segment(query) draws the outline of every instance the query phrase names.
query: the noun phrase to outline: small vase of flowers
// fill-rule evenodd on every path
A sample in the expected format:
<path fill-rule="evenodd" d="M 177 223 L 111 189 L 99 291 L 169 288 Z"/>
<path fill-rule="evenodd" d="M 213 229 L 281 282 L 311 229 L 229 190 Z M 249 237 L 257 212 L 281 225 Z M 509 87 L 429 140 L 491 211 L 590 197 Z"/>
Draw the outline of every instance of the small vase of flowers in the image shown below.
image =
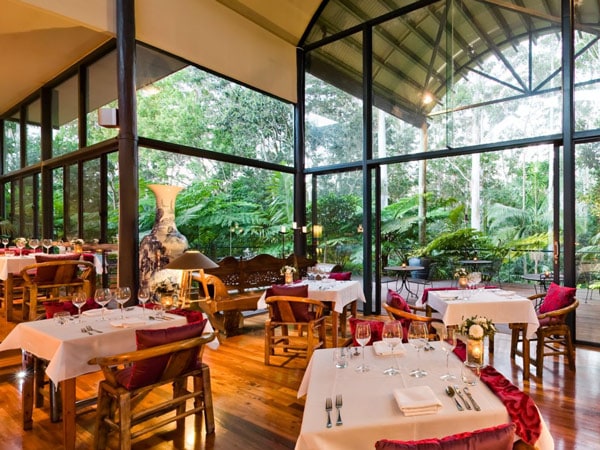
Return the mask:
<path fill-rule="evenodd" d="M 296 273 L 296 269 L 294 266 L 290 266 L 286 265 L 281 268 L 280 273 L 280 274 L 284 276 L 285 282 L 285 284 L 292 284 L 293 282 L 293 274 Z"/>
<path fill-rule="evenodd" d="M 485 337 L 493 336 L 496 331 L 496 329 L 492 321 L 486 317 L 474 316 L 463 320 L 459 328 L 460 333 L 467 337 L 467 351 L 465 364 L 472 367 L 479 367 L 483 366 L 484 351 L 483 347 Z"/>

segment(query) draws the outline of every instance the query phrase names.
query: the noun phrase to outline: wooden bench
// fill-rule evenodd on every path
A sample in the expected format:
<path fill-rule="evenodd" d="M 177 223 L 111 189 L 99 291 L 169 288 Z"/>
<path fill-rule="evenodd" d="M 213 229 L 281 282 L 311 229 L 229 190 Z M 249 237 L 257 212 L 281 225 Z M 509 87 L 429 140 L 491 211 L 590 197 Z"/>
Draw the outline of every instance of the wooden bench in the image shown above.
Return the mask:
<path fill-rule="evenodd" d="M 308 267 L 315 266 L 315 261 L 301 256 L 291 255 L 285 259 L 277 258 L 267 254 L 262 254 L 246 260 L 228 256 L 218 262 L 219 267 L 205 270 L 205 276 L 203 280 L 199 274 L 193 274 L 192 279 L 200 283 L 203 288 L 205 298 L 198 300 L 199 307 L 209 316 L 214 327 L 226 335 L 232 335 L 237 333 L 243 320 L 242 311 L 256 311 L 258 300 L 266 289 L 275 284 L 284 284 L 284 277 L 280 272 L 285 265 L 296 267 L 295 279 L 299 279 L 307 274 Z"/>

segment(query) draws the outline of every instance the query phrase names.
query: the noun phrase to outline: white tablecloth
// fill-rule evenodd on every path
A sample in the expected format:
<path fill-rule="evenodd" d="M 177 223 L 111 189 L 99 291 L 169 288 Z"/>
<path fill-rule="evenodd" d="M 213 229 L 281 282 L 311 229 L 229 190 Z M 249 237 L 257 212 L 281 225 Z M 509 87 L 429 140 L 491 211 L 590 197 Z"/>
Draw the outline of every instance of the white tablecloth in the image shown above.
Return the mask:
<path fill-rule="evenodd" d="M 88 365 L 88 360 L 94 357 L 104 356 L 136 350 L 135 329 L 155 329 L 183 325 L 187 322 L 185 317 L 178 315 L 167 315 L 172 320 L 150 320 L 153 311 L 146 311 L 145 322 L 126 328 L 117 327 L 110 325 L 120 321 L 120 310 L 107 310 L 107 320 L 102 321 L 99 315 L 84 316 L 79 324 L 76 318 L 60 326 L 52 319 L 19 323 L 0 344 L 0 351 L 19 348 L 49 361 L 46 371 L 49 378 L 55 383 L 84 374 L 97 371 L 100 367 Z M 135 307 L 125 312 L 127 318 L 142 318 L 142 308 Z M 85 324 L 104 332 L 90 334 L 80 332 Z M 207 345 L 215 350 L 220 345 L 216 339 Z M 205 330 L 208 334 L 214 330 L 208 321 Z"/>
<path fill-rule="evenodd" d="M 463 431 L 470 431 L 509 422 L 509 416 L 501 401 L 481 382 L 469 389 L 481 408 L 480 412 L 472 410 L 458 411 L 452 399 L 443 392 L 447 383 L 439 378 L 446 371 L 445 354 L 439 347 L 439 342 L 433 342 L 436 351 L 422 352 L 419 360 L 414 349 L 404 343 L 406 353 L 400 357 L 376 356 L 371 346 L 366 347 L 366 360 L 372 369 L 366 373 L 358 373 L 353 369 L 362 361 L 361 357 L 353 357 L 346 369 L 336 369 L 332 357 L 333 349 L 320 349 L 315 352 L 308 366 L 297 396 L 307 395 L 300 435 L 296 444 L 296 450 L 328 450 L 373 449 L 376 441 L 383 438 L 407 440 L 446 436 Z M 391 392 L 396 388 L 405 388 L 422 385 L 430 386 L 436 396 L 444 404 L 436 414 L 413 416 L 403 416 Z M 344 425 L 326 428 L 325 398 L 330 397 L 335 401 L 336 394 L 343 394 L 342 417 Z M 537 443 L 540 449 L 551 450 L 555 447 L 553 441 L 542 418 L 543 433 Z M 396 359 L 402 374 L 394 376 L 383 375 L 383 371 Z M 450 371 L 460 376 L 461 361 L 451 354 Z M 409 377 L 409 371 L 418 367 L 428 370 L 428 376 L 421 378 Z M 334 407 L 332 418 L 335 424 L 337 413 Z M 463 385 L 460 381 L 452 383 Z"/>
<path fill-rule="evenodd" d="M 486 317 L 498 324 L 527 323 L 526 338 L 532 338 L 540 325 L 532 301 L 513 292 L 500 289 L 485 289 L 466 300 L 461 298 L 462 292 L 458 290 L 438 291 L 429 291 L 427 304 L 440 313 L 443 321 L 447 325 L 459 325 L 465 318 L 477 315 Z"/>
<path fill-rule="evenodd" d="M 23 257 L 19 256 L 0 256 L 0 280 L 6 280 L 9 273 L 15 274 L 19 274 L 22 268 L 28 265 L 35 263 L 35 257 L 32 255 L 24 255 Z"/>
<path fill-rule="evenodd" d="M 365 302 L 366 299 L 360 282 L 352 280 L 346 281 L 340 281 L 328 279 L 319 281 L 305 281 L 293 285 L 296 286 L 304 284 L 308 284 L 308 296 L 314 299 L 333 303 L 333 310 L 338 313 L 342 313 L 345 306 L 350 303 L 356 300 Z M 266 293 L 263 293 L 258 302 L 257 307 L 260 309 L 266 309 Z"/>

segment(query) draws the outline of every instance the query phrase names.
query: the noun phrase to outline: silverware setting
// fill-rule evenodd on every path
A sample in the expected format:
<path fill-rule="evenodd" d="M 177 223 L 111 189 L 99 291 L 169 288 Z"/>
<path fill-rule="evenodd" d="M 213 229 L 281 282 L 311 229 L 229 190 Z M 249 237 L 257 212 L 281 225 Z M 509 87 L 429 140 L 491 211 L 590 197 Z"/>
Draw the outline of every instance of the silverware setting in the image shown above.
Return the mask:
<path fill-rule="evenodd" d="M 477 402 L 474 399 L 467 386 L 463 390 L 471 402 L 475 411 L 480 411 L 481 409 Z"/>
<path fill-rule="evenodd" d="M 435 347 L 432 346 L 431 343 L 427 342 L 424 348 L 425 351 L 431 351 L 435 350 Z"/>
<path fill-rule="evenodd" d="M 103 333 L 103 331 L 95 329 L 89 325 L 88 325 L 85 327 L 87 331 L 91 333 L 91 332 L 102 333 Z"/>
<path fill-rule="evenodd" d="M 454 385 L 454 389 L 456 393 L 461 400 L 464 404 L 467 410 L 472 410 L 472 408 L 470 404 L 464 397 L 462 394 L 462 392 L 458 385 Z"/>
<path fill-rule="evenodd" d="M 82 327 L 81 330 L 82 333 L 86 333 L 90 335 L 93 335 L 93 332 L 89 330 L 88 331 L 86 327 Z"/>
<path fill-rule="evenodd" d="M 338 415 L 337 416 L 336 426 L 344 425 L 341 416 L 341 408 L 343 405 L 342 399 L 342 395 L 338 394 L 336 397 L 336 407 Z"/>
<path fill-rule="evenodd" d="M 332 427 L 331 414 L 330 414 L 332 410 L 332 399 L 329 397 L 326 398 L 326 403 L 325 408 L 327 412 L 327 428 L 331 428 Z"/>
<path fill-rule="evenodd" d="M 448 385 L 445 390 L 446 394 L 454 400 L 456 406 L 459 411 L 463 411 L 464 408 L 462 406 L 456 398 L 454 389 L 452 386 Z"/>

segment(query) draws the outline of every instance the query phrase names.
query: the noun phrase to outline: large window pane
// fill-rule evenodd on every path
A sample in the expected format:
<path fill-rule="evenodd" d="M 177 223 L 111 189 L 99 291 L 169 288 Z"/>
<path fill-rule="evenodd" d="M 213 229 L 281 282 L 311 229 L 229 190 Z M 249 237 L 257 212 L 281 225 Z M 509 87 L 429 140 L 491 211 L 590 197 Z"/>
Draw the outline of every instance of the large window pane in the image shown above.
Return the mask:
<path fill-rule="evenodd" d="M 88 67 L 87 112 L 86 120 L 87 128 L 87 145 L 89 146 L 116 136 L 119 131 L 115 128 L 104 128 L 98 125 L 98 110 L 101 108 L 117 108 L 117 86 L 116 51 L 113 51 Z"/>
<path fill-rule="evenodd" d="M 52 90 L 52 134 L 53 138 L 52 143 L 52 156 L 59 156 L 77 150 L 79 146 L 78 137 L 78 77 L 72 77 Z"/>
<path fill-rule="evenodd" d="M 3 147 L 4 163 L 4 173 L 7 173 L 16 170 L 20 168 L 20 144 L 21 140 L 20 135 L 20 130 L 19 117 L 17 116 L 4 120 L 4 131 L 3 129 L 4 137 Z"/>
<path fill-rule="evenodd" d="M 100 161 L 97 159 L 88 161 L 83 164 L 83 177 L 84 181 L 83 186 L 83 226 L 84 232 L 82 237 L 87 243 L 95 239 L 100 239 L 100 212 L 101 212 L 99 183 L 100 173 Z"/>
<path fill-rule="evenodd" d="M 26 160 L 25 165 L 28 166 L 36 163 L 41 160 L 41 102 L 39 99 L 27 106 L 26 111 Z"/>

